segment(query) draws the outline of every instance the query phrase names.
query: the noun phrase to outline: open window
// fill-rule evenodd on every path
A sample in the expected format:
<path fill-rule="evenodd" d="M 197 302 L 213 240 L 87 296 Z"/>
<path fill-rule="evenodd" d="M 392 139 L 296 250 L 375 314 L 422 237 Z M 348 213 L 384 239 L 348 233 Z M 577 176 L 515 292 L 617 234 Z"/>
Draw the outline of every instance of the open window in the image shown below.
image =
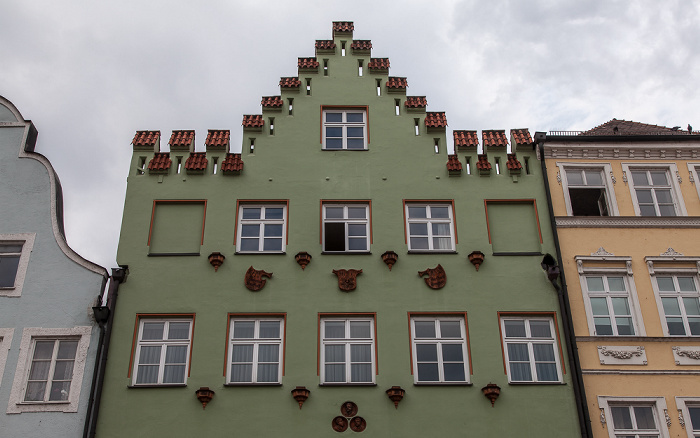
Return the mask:
<path fill-rule="evenodd" d="M 568 216 L 618 216 L 614 193 L 612 189 L 611 166 L 607 164 L 563 163 L 558 163 Z"/>
<path fill-rule="evenodd" d="M 371 240 L 370 225 L 370 205 L 369 201 L 346 203 L 337 203 L 333 201 L 322 201 L 322 218 L 323 226 L 322 231 L 323 251 L 330 253 L 356 253 L 369 252 Z"/>

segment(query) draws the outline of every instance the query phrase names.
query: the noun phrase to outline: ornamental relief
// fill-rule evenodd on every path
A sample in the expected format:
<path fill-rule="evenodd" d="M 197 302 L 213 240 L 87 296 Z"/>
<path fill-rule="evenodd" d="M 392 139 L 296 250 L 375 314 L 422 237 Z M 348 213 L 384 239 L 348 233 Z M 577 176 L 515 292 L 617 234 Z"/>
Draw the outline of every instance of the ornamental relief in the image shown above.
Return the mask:
<path fill-rule="evenodd" d="M 700 347 L 692 346 L 673 346 L 672 349 L 673 354 L 676 365 L 700 365 Z"/>
<path fill-rule="evenodd" d="M 644 346 L 598 346 L 598 349 L 600 364 L 605 365 L 647 365 L 646 354 Z"/>

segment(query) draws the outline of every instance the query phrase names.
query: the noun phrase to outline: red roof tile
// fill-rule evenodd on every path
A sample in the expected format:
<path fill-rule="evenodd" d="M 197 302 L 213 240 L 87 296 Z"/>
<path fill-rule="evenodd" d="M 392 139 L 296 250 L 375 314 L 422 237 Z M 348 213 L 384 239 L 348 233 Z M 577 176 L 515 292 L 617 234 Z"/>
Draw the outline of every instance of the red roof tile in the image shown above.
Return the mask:
<path fill-rule="evenodd" d="M 229 145 L 230 139 L 230 130 L 209 130 L 204 144 L 208 147 L 225 147 Z"/>
<path fill-rule="evenodd" d="M 299 57 L 298 60 L 298 68 L 301 69 L 316 69 L 319 67 L 319 63 L 316 58 L 317 57 Z"/>
<path fill-rule="evenodd" d="M 519 173 L 522 168 L 522 166 L 518 159 L 517 160 L 516 154 L 508 154 L 507 157 L 507 166 L 508 170 L 512 173 Z"/>
<path fill-rule="evenodd" d="M 334 33 L 339 32 L 353 32 L 354 28 L 354 24 L 353 22 L 335 21 L 337 22 L 333 22 L 333 31 Z"/>
<path fill-rule="evenodd" d="M 532 145 L 533 141 L 528 129 L 525 128 L 521 129 L 510 129 L 511 136 L 515 142 L 516 145 Z"/>
<path fill-rule="evenodd" d="M 390 66 L 389 58 L 371 58 L 369 63 L 368 64 L 369 69 L 372 70 L 387 70 L 391 67 Z"/>
<path fill-rule="evenodd" d="M 578 135 L 657 135 L 661 134 L 668 135 L 687 135 L 688 131 L 670 128 L 663 126 L 647 124 L 631 121 L 613 119 L 590 130 L 581 133 Z"/>
<path fill-rule="evenodd" d="M 508 141 L 505 134 L 505 130 L 482 130 L 483 143 L 485 147 L 507 147 Z"/>
<path fill-rule="evenodd" d="M 185 169 L 189 171 L 201 171 L 206 170 L 208 162 L 205 152 L 191 152 L 185 163 Z"/>
<path fill-rule="evenodd" d="M 407 96 L 405 101 L 404 103 L 405 107 L 410 108 L 425 108 L 427 105 L 427 100 L 425 96 Z"/>
<path fill-rule="evenodd" d="M 443 128 L 447 127 L 447 122 L 445 112 L 427 112 L 425 119 L 425 126 L 429 128 Z"/>
<path fill-rule="evenodd" d="M 160 137 L 160 131 L 137 131 L 132 141 L 133 146 L 144 146 L 155 147 L 159 143 Z"/>
<path fill-rule="evenodd" d="M 472 147 L 476 148 L 479 144 L 478 138 L 477 131 L 473 130 L 453 130 L 454 146 L 457 148 L 461 148 Z"/>
<path fill-rule="evenodd" d="M 170 154 L 166 152 L 159 152 L 154 154 L 154 157 L 150 161 L 148 165 L 148 170 L 151 172 L 162 172 L 166 171 L 171 167 L 172 161 L 169 156 Z"/>
<path fill-rule="evenodd" d="M 476 165 L 478 170 L 483 171 L 490 171 L 491 169 L 491 165 L 489 162 L 486 154 L 480 154 L 479 153 L 478 158 Z"/>
<path fill-rule="evenodd" d="M 244 115 L 243 117 L 242 126 L 248 128 L 260 128 L 264 126 L 264 120 L 262 115 L 257 114 L 255 115 Z"/>
<path fill-rule="evenodd" d="M 285 88 L 298 88 L 301 84 L 301 82 L 298 77 L 282 77 L 279 83 L 280 87 Z"/>
<path fill-rule="evenodd" d="M 456 154 L 452 155 L 448 155 L 448 160 L 446 165 L 449 172 L 460 172 L 462 169 L 462 165 L 458 158 L 459 157 Z"/>
<path fill-rule="evenodd" d="M 193 147 L 194 140 L 195 136 L 195 130 L 173 130 L 170 138 L 168 143 L 169 143 L 171 149 L 181 149 Z"/>
<path fill-rule="evenodd" d="M 315 45 L 316 50 L 333 50 L 337 47 L 333 40 L 316 40 Z"/>
<path fill-rule="evenodd" d="M 261 105 L 265 108 L 281 108 L 284 104 L 282 98 L 281 100 L 281 96 L 267 96 L 262 98 L 262 100 Z"/>
<path fill-rule="evenodd" d="M 372 45 L 371 40 L 353 40 L 351 47 L 353 50 L 362 51 L 367 51 L 372 49 Z"/>
<path fill-rule="evenodd" d="M 241 154 L 227 153 L 225 158 L 221 164 L 221 171 L 225 173 L 237 173 L 243 170 L 244 164 L 241 158 Z"/>
<path fill-rule="evenodd" d="M 392 89 L 404 89 L 408 87 L 407 80 L 405 77 L 389 77 L 386 82 L 386 84 L 387 88 Z"/>

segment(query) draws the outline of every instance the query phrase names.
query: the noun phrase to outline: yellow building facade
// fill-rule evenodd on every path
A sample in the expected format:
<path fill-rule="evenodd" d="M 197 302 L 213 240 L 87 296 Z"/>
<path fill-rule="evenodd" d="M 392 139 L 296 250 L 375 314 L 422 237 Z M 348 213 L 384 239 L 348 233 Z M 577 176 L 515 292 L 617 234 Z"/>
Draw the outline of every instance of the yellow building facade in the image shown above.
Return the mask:
<path fill-rule="evenodd" d="M 700 132 L 685 130 L 614 119 L 589 131 L 538 133 L 535 138 L 546 169 L 553 216 L 558 237 L 564 293 L 568 296 L 593 437 L 700 437 Z"/>

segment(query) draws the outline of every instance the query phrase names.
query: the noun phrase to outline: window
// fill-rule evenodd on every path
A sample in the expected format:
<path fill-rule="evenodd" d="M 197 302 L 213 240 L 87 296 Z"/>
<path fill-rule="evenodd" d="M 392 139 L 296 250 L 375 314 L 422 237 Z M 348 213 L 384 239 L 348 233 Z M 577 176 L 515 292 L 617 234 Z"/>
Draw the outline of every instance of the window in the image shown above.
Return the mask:
<path fill-rule="evenodd" d="M 323 149 L 328 150 L 363 150 L 367 149 L 366 122 L 366 111 L 361 109 L 331 109 L 327 109 L 323 111 Z"/>
<path fill-rule="evenodd" d="M 436 204 L 408 203 L 405 203 L 405 212 L 407 223 L 408 245 L 409 251 L 455 251 L 455 234 L 453 218 L 453 205 L 448 203 Z"/>
<path fill-rule="evenodd" d="M 685 427 L 688 438 L 700 438 L 700 398 L 694 397 L 676 397 L 676 403 L 681 415 L 679 419 L 685 422 Z"/>
<path fill-rule="evenodd" d="M 700 335 L 700 306 L 696 275 L 656 275 L 654 280 L 656 284 L 658 293 L 661 301 L 666 323 L 667 335 L 690 336 L 695 336 Z"/>
<path fill-rule="evenodd" d="M 501 328 L 503 337 L 505 358 L 508 378 L 510 383 L 523 382 L 561 382 L 559 355 L 557 349 L 556 334 L 552 317 L 532 317 L 501 317 Z"/>
<path fill-rule="evenodd" d="M 607 424 L 608 433 L 611 438 L 627 438 L 668 437 L 668 431 L 663 420 L 666 407 L 663 397 L 642 397 L 638 398 L 626 397 L 617 398 L 598 396 L 599 407 L 603 410 L 600 420 Z"/>
<path fill-rule="evenodd" d="M 323 248 L 324 252 L 368 252 L 370 243 L 369 210 L 369 204 L 327 204 L 323 203 Z"/>
<path fill-rule="evenodd" d="M 612 188 L 613 181 L 611 175 L 612 169 L 610 164 L 598 164 L 564 163 L 558 162 L 567 213 L 570 216 L 617 216 L 618 212 L 614 192 Z"/>
<path fill-rule="evenodd" d="M 238 214 L 239 220 L 237 232 L 237 252 L 241 253 L 272 252 L 281 252 L 285 250 L 286 236 L 286 214 L 287 208 L 286 204 L 268 204 L 262 205 L 240 204 Z"/>
<path fill-rule="evenodd" d="M 676 180 L 670 175 L 678 173 L 676 165 L 672 164 L 660 166 L 649 166 L 639 167 L 623 163 L 622 166 L 627 174 L 636 214 L 640 216 L 671 216 L 686 215 L 685 207 L 680 196 L 680 189 Z"/>
<path fill-rule="evenodd" d="M 158 319 L 144 318 L 139 321 L 138 336 L 134 364 L 133 385 L 154 385 L 185 384 L 189 366 L 190 350 L 192 335 L 193 320 L 184 318 L 172 319 Z"/>
<path fill-rule="evenodd" d="M 90 342 L 91 326 L 54 329 L 24 328 L 20 345 L 16 371 L 8 405 L 7 413 L 38 412 L 77 412 L 84 375 L 85 364 Z"/>
<path fill-rule="evenodd" d="M 321 318 L 321 384 L 374 384 L 375 368 L 375 355 L 374 322 L 372 318 L 361 317 L 351 318 Z"/>
<path fill-rule="evenodd" d="M 432 317 L 421 317 L 417 316 L 411 318 L 411 331 L 414 383 L 468 383 L 469 377 L 465 317 L 452 317 L 448 316 Z"/>
<path fill-rule="evenodd" d="M 19 234 L 0 234 L 0 296 L 20 297 L 29 261 L 29 257 L 33 248 L 35 233 L 21 233 Z"/>
<path fill-rule="evenodd" d="M 626 278 L 622 275 L 587 275 L 582 278 L 582 283 L 587 294 L 590 306 L 588 319 L 592 319 L 594 328 L 593 335 L 636 335 L 635 325 L 635 313 L 632 309 L 629 297 L 629 289 Z"/>
<path fill-rule="evenodd" d="M 281 383 L 282 369 L 282 339 L 284 331 L 284 326 L 282 318 L 264 318 L 260 319 L 246 318 L 231 318 L 230 329 L 230 341 L 228 363 L 228 375 L 227 382 L 231 384 L 276 384 Z"/>

